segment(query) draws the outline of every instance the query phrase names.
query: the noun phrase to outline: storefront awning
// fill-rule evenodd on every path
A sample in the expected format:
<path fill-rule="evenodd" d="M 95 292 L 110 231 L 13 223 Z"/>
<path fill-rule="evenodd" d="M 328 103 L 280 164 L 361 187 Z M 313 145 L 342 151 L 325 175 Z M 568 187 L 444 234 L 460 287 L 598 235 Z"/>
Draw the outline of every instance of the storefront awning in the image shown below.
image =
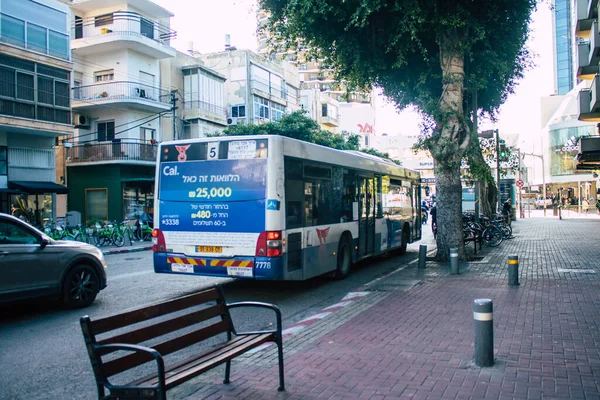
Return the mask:
<path fill-rule="evenodd" d="M 30 194 L 55 193 L 60 194 L 64 194 L 68 193 L 68 188 L 65 186 L 57 184 L 53 182 L 35 181 L 9 181 L 7 186 L 11 189 L 14 189 Z"/>

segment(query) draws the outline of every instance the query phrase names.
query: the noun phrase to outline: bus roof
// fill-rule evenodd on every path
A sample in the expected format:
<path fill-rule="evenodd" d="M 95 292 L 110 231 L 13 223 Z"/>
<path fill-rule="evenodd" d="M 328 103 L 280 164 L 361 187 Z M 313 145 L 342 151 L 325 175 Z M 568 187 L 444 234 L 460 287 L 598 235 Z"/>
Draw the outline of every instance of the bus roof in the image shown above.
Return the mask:
<path fill-rule="evenodd" d="M 420 176 L 419 172 L 402 167 L 389 160 L 358 151 L 346 150 L 340 150 L 279 135 L 242 135 L 238 136 L 218 136 L 194 139 L 186 139 L 162 142 L 161 146 L 178 144 L 223 141 L 248 140 L 268 139 L 271 142 L 283 141 L 283 149 L 284 155 L 317 162 L 321 162 L 334 165 L 338 165 L 356 169 L 392 175 L 405 178 L 418 179 Z"/>

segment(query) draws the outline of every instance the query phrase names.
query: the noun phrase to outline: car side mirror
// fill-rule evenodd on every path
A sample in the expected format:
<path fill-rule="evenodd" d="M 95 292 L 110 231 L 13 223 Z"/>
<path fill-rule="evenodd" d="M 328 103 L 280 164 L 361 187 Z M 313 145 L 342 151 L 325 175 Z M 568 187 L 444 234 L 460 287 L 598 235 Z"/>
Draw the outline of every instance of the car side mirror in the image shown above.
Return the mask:
<path fill-rule="evenodd" d="M 40 250 L 44 249 L 49 243 L 49 240 L 47 238 L 43 237 L 42 236 L 40 246 Z"/>

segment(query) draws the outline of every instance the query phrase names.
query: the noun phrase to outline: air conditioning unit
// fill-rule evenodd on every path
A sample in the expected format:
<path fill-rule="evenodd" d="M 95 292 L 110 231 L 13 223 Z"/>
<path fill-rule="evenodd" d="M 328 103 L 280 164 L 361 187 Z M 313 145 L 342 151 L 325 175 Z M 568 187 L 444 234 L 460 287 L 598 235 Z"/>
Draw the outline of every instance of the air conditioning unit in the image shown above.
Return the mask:
<path fill-rule="evenodd" d="M 237 125 L 238 123 L 238 118 L 236 117 L 228 117 L 227 120 L 227 124 L 230 125 Z"/>
<path fill-rule="evenodd" d="M 90 126 L 90 118 L 84 115 L 78 114 L 74 114 L 73 123 L 76 128 L 89 128 Z"/>

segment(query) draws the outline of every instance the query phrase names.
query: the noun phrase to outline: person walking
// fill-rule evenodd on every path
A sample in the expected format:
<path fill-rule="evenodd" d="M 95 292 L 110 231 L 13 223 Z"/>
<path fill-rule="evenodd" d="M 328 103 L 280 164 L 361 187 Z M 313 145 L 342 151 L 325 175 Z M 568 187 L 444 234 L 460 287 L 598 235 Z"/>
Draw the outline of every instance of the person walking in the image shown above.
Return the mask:
<path fill-rule="evenodd" d="M 437 236 L 437 203 L 433 203 L 433 205 L 430 210 L 430 214 L 432 230 L 434 236 L 434 240 Z"/>
<path fill-rule="evenodd" d="M 504 204 L 502 210 L 502 212 L 504 215 L 506 222 L 510 227 L 511 223 L 511 216 L 512 210 L 511 199 L 509 198 Z"/>

